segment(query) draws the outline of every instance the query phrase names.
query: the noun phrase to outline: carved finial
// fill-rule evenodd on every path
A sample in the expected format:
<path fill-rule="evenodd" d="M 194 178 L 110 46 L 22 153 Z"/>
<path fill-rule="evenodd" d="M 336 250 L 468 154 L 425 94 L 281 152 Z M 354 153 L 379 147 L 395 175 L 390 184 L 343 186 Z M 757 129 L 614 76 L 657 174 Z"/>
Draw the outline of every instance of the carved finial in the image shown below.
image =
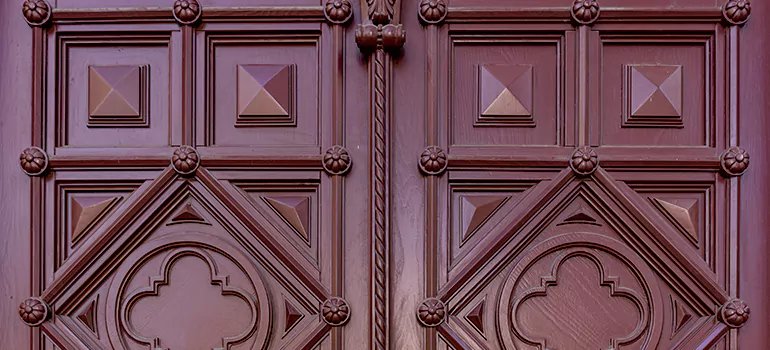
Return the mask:
<path fill-rule="evenodd" d="M 729 176 L 740 176 L 745 172 L 749 165 L 749 153 L 740 147 L 731 147 L 722 153 L 720 160 L 720 166 L 724 175 Z"/>
<path fill-rule="evenodd" d="M 173 14 L 175 18 L 180 24 L 185 25 L 191 25 L 195 23 L 200 19 L 202 12 L 201 7 L 197 0 L 176 0 L 173 6 Z"/>
<path fill-rule="evenodd" d="M 190 175 L 194 173 L 199 166 L 200 162 L 200 158 L 197 152 L 193 147 L 187 146 L 182 146 L 176 149 L 171 159 L 172 166 L 179 174 L 184 175 Z"/>
<path fill-rule="evenodd" d="M 718 315 L 719 319 L 729 327 L 734 328 L 738 328 L 743 326 L 747 322 L 750 317 L 750 309 L 744 301 L 739 299 L 733 299 L 726 302 L 720 309 Z"/>
<path fill-rule="evenodd" d="M 22 169 L 27 175 L 34 176 L 42 175 L 47 170 L 49 163 L 47 154 L 41 148 L 35 147 L 29 147 L 22 151 L 19 157 L 20 165 Z"/>
<path fill-rule="evenodd" d="M 326 172 L 332 175 L 342 175 L 347 173 L 353 165 L 348 151 L 342 146 L 335 145 L 329 148 L 323 156 L 323 167 Z"/>
<path fill-rule="evenodd" d="M 421 0 L 418 13 L 419 17 L 423 23 L 430 24 L 438 24 L 444 20 L 447 14 L 447 8 L 444 0 Z"/>
<path fill-rule="evenodd" d="M 333 297 L 328 299 L 323 303 L 321 313 L 325 322 L 332 326 L 340 326 L 345 324 L 350 319 L 350 309 L 347 303 L 343 298 Z"/>
<path fill-rule="evenodd" d="M 586 176 L 592 174 L 598 167 L 599 162 L 597 153 L 592 148 L 587 146 L 583 146 L 575 150 L 573 153 L 569 164 L 575 173 L 582 176 Z"/>
<path fill-rule="evenodd" d="M 748 21 L 751 11 L 751 6 L 749 0 L 730 0 L 723 6 L 722 11 L 723 17 L 725 21 L 731 24 L 736 25 L 741 25 Z"/>
<path fill-rule="evenodd" d="M 48 319 L 50 315 L 50 308 L 41 298 L 31 297 L 24 300 L 19 307 L 19 315 L 24 323 L 31 327 L 35 327 L 40 325 Z"/>
<path fill-rule="evenodd" d="M 584 25 L 588 25 L 592 23 L 598 19 L 600 12 L 600 8 L 598 2 L 595 0 L 574 0 L 574 1 L 570 9 L 570 13 L 572 18 L 577 24 Z"/>
<path fill-rule="evenodd" d="M 331 23 L 341 25 L 345 24 L 351 20 L 352 16 L 352 9 L 349 0 L 327 0 L 324 9 L 324 13 L 327 19 Z"/>
<path fill-rule="evenodd" d="M 419 165 L 420 169 L 427 175 L 439 175 L 445 171 L 448 165 L 446 153 L 438 146 L 429 146 L 420 154 Z"/>
<path fill-rule="evenodd" d="M 446 309 L 444 303 L 440 300 L 436 298 L 428 298 L 423 300 L 418 309 L 417 316 L 420 323 L 427 327 L 435 327 L 439 325 L 444 321 L 446 314 Z"/>
<path fill-rule="evenodd" d="M 374 25 L 383 25 L 388 24 L 392 21 L 395 14 L 396 4 L 397 0 L 366 0 L 368 8 L 368 15 L 370 19 Z"/>
<path fill-rule="evenodd" d="M 49 4 L 44 0 L 26 0 L 23 4 L 22 12 L 27 23 L 32 26 L 42 26 L 48 23 L 51 17 L 51 8 Z"/>

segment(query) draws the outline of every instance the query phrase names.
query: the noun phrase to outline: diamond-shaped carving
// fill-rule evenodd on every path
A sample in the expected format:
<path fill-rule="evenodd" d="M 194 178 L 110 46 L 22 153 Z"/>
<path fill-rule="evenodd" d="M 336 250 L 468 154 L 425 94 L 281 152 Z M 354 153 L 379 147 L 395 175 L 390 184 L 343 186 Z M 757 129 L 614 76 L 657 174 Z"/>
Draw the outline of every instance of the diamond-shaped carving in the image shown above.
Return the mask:
<path fill-rule="evenodd" d="M 293 110 L 294 79 L 293 74 L 294 69 L 293 65 L 238 65 L 237 70 L 237 109 L 238 113 L 235 126 L 274 125 L 296 125 Z"/>
<path fill-rule="evenodd" d="M 533 117 L 533 67 L 529 65 L 480 65 L 478 74 L 479 110 L 475 125 L 536 126 Z"/>
<path fill-rule="evenodd" d="M 128 127 L 133 126 L 145 127 L 149 126 L 148 119 L 148 80 L 149 70 L 147 65 L 120 65 L 118 66 L 89 66 L 88 87 L 88 103 L 89 115 L 88 126 Z"/>
<path fill-rule="evenodd" d="M 683 79 L 682 66 L 676 65 L 628 65 L 624 89 L 626 93 L 626 108 L 623 126 L 648 126 L 683 127 L 682 117 Z"/>

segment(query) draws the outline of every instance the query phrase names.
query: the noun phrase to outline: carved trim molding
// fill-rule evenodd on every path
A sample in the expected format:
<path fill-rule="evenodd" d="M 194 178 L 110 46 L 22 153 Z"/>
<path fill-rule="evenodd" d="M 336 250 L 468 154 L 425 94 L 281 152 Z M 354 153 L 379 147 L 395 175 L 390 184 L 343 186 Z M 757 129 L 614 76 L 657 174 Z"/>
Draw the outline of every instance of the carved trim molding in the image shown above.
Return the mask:
<path fill-rule="evenodd" d="M 23 300 L 19 307 L 19 315 L 24 323 L 31 327 L 39 326 L 47 320 L 51 316 L 50 307 L 42 299 L 35 297 L 31 297 Z"/>
<path fill-rule="evenodd" d="M 195 149 L 189 146 L 182 146 L 177 148 L 171 158 L 171 164 L 175 171 L 181 175 L 193 175 L 200 165 L 200 157 Z"/>
<path fill-rule="evenodd" d="M 723 175 L 729 177 L 742 175 L 748 168 L 750 159 L 747 151 L 739 147 L 731 147 L 723 152 L 720 158 L 720 167 Z"/>
<path fill-rule="evenodd" d="M 417 310 L 417 318 L 422 325 L 428 327 L 436 327 L 443 323 L 446 317 L 446 306 L 442 301 L 436 298 L 428 298 L 423 300 Z"/>
<path fill-rule="evenodd" d="M 180 25 L 192 25 L 199 21 L 201 17 L 202 13 L 202 9 L 200 5 L 197 0 L 175 0 L 173 7 L 173 15 L 174 17 Z"/>
<path fill-rule="evenodd" d="M 321 309 L 321 313 L 325 322 L 334 327 L 341 326 L 348 322 L 350 315 L 350 308 L 347 302 L 342 298 L 336 297 L 332 297 L 323 302 Z"/>
<path fill-rule="evenodd" d="M 589 25 L 596 21 L 600 14 L 600 7 L 597 0 L 574 0 L 574 1 L 570 8 L 570 14 L 573 21 L 580 25 Z"/>
<path fill-rule="evenodd" d="M 344 25 L 348 23 L 352 18 L 353 14 L 351 3 L 347 0 L 327 0 L 324 9 L 324 15 L 329 23 L 340 25 Z"/>
<path fill-rule="evenodd" d="M 43 174 L 48 170 L 49 164 L 49 159 L 45 151 L 38 147 L 29 147 L 22 151 L 19 157 L 20 167 L 28 176 L 38 176 Z"/>
<path fill-rule="evenodd" d="M 721 306 L 718 313 L 718 319 L 729 327 L 734 328 L 740 328 L 750 319 L 750 309 L 744 301 L 740 299 L 731 299 Z"/>
<path fill-rule="evenodd" d="M 735 25 L 741 25 L 747 22 L 751 13 L 751 5 L 749 0 L 729 0 L 722 8 L 722 12 L 723 18 L 728 24 Z"/>
<path fill-rule="evenodd" d="M 447 16 L 447 7 L 444 0 L 422 0 L 419 5 L 418 12 L 419 18 L 423 24 L 428 25 L 434 24 L 435 25 L 441 24 Z"/>
<path fill-rule="evenodd" d="M 43 26 L 49 23 L 51 16 L 51 6 L 44 0 L 26 0 L 22 6 L 22 13 L 26 22 L 31 26 Z"/>
<path fill-rule="evenodd" d="M 446 153 L 439 146 L 429 146 L 421 153 L 419 161 L 419 166 L 422 172 L 427 175 L 440 175 L 446 170 L 448 163 Z"/>
<path fill-rule="evenodd" d="M 344 147 L 336 145 L 328 148 L 323 157 L 323 167 L 325 171 L 331 175 L 344 175 L 352 168 L 352 161 L 348 152 Z"/>
<path fill-rule="evenodd" d="M 582 176 L 586 176 L 590 175 L 598 168 L 599 162 L 598 156 L 594 149 L 586 145 L 575 150 L 572 155 L 569 165 L 576 174 Z"/>

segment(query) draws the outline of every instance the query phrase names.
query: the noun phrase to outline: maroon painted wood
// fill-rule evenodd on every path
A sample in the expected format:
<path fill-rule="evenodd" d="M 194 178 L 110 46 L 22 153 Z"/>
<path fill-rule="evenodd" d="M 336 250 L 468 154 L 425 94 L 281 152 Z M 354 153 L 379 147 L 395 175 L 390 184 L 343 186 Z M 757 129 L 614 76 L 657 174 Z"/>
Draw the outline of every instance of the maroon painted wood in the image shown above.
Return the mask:
<path fill-rule="evenodd" d="M 768 260 L 768 141 L 766 65 L 770 5 L 744 1 L 543 1 L 349 0 L 309 1 L 178 0 L 160 6 L 152 1 L 116 0 L 108 8 L 94 0 L 27 1 L 0 4 L 0 103 L 2 107 L 2 215 L 5 231 L 0 236 L 0 336 L 6 349 L 760 349 L 770 347 Z"/>

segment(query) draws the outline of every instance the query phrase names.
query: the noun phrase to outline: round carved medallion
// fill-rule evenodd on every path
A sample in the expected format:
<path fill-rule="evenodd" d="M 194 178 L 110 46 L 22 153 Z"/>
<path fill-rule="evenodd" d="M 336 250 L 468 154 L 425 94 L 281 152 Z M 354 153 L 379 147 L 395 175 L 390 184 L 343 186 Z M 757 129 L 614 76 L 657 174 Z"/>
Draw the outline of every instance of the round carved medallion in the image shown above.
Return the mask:
<path fill-rule="evenodd" d="M 24 16 L 25 21 L 32 26 L 41 26 L 47 24 L 51 17 L 51 12 L 49 4 L 44 0 L 26 0 L 23 4 L 22 8 L 22 12 Z"/>
<path fill-rule="evenodd" d="M 751 11 L 751 6 L 750 1 L 746 0 L 730 0 L 723 6 L 722 11 L 723 16 L 724 20 L 731 24 L 738 25 L 744 24 L 748 19 L 750 15 Z"/>
<path fill-rule="evenodd" d="M 34 176 L 42 175 L 47 170 L 49 162 L 47 154 L 41 148 L 35 147 L 30 147 L 23 150 L 20 155 L 19 158 L 20 165 L 22 169 L 27 175 Z"/>
<path fill-rule="evenodd" d="M 597 153 L 590 147 L 584 146 L 575 150 L 573 153 L 569 164 L 575 173 L 582 176 L 587 176 L 593 173 L 597 169 L 599 162 Z"/>
<path fill-rule="evenodd" d="M 330 23 L 337 24 L 346 24 L 352 17 L 352 9 L 349 0 L 327 0 L 327 1 L 324 7 L 324 13 L 327 19 Z"/>
<path fill-rule="evenodd" d="M 731 147 L 722 153 L 720 161 L 721 171 L 728 176 L 738 176 L 743 174 L 746 170 L 749 164 L 749 156 L 748 152 L 741 148 L 737 147 Z"/>
<path fill-rule="evenodd" d="M 19 315 L 24 323 L 31 327 L 39 326 L 49 318 L 50 314 L 49 307 L 41 298 L 31 297 L 24 300 L 19 307 Z"/>
<path fill-rule="evenodd" d="M 739 299 L 733 299 L 728 301 L 720 308 L 718 316 L 721 321 L 731 328 L 738 328 L 743 326 L 747 322 L 750 317 L 750 309 L 744 301 Z"/>
<path fill-rule="evenodd" d="M 175 18 L 180 24 L 185 25 L 189 25 L 193 24 L 199 20 L 202 13 L 200 5 L 197 0 L 176 0 L 173 6 L 173 14 Z"/>
<path fill-rule="evenodd" d="M 199 166 L 200 162 L 200 158 L 196 150 L 189 146 L 182 146 L 175 150 L 171 160 L 172 167 L 181 175 L 190 175 L 194 173 Z"/>
<path fill-rule="evenodd" d="M 447 14 L 447 8 L 444 0 L 422 0 L 419 6 L 419 10 L 418 14 L 420 19 L 423 23 L 432 24 L 437 24 L 443 21 Z"/>
<path fill-rule="evenodd" d="M 350 319 L 350 309 L 347 303 L 343 298 L 333 297 L 325 301 L 322 306 L 322 315 L 325 322 L 332 326 L 340 326 L 345 324 Z"/>
<path fill-rule="evenodd" d="M 445 320 L 446 314 L 446 308 L 444 303 L 440 300 L 436 298 L 428 298 L 423 300 L 417 311 L 417 317 L 420 323 L 427 327 L 435 327 L 441 324 Z"/>
<path fill-rule="evenodd" d="M 429 146 L 420 154 L 419 165 L 420 169 L 427 175 L 439 175 L 445 171 L 448 165 L 446 153 L 438 146 Z"/>
<path fill-rule="evenodd" d="M 348 151 L 342 146 L 335 145 L 329 148 L 323 156 L 323 166 L 326 172 L 332 175 L 342 175 L 347 173 L 353 165 Z"/>
<path fill-rule="evenodd" d="M 579 24 L 584 25 L 588 25 L 594 22 L 598 19 L 600 12 L 600 8 L 598 2 L 595 0 L 575 0 L 570 8 L 570 13 L 573 20 Z"/>

